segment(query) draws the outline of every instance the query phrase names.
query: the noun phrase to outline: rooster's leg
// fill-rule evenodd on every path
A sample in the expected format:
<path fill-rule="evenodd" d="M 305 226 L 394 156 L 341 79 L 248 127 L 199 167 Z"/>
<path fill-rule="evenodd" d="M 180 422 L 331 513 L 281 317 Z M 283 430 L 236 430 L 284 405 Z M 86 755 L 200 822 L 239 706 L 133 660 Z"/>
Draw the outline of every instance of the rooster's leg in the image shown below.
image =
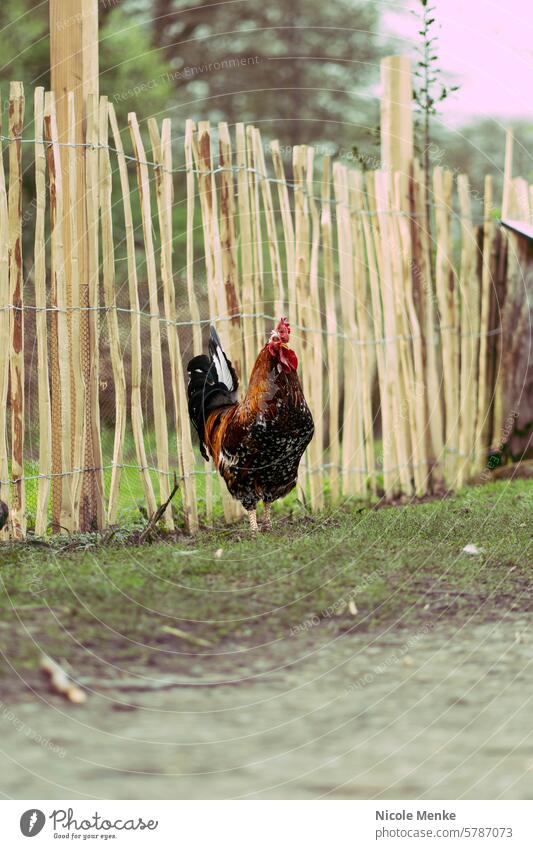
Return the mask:
<path fill-rule="evenodd" d="M 251 531 L 254 533 L 258 531 L 258 527 L 256 511 L 255 509 L 250 509 L 252 510 L 248 510 L 248 514 L 250 526 Z"/>
<path fill-rule="evenodd" d="M 272 524 L 270 512 L 271 505 L 270 502 L 264 502 L 264 512 L 262 526 L 264 530 L 272 530 Z"/>

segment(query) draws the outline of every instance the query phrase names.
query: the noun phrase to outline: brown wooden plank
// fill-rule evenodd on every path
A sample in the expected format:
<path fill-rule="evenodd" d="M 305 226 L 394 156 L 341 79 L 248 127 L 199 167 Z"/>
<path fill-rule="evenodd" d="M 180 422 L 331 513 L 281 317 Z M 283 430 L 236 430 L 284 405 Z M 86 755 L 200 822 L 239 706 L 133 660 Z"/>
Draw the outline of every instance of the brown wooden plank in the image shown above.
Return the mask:
<path fill-rule="evenodd" d="M 150 188 L 147 160 L 136 114 L 129 113 L 128 120 L 137 167 L 137 178 L 141 211 L 149 294 L 153 400 L 157 461 L 159 473 L 159 487 L 160 503 L 164 504 L 168 499 L 170 493 L 168 428 L 166 414 L 165 389 L 163 371 L 157 272 L 153 239 Z M 164 520 L 167 527 L 174 527 L 170 506 L 164 514 Z"/>
<path fill-rule="evenodd" d="M 22 231 L 22 145 L 21 141 L 24 118 L 24 91 L 22 83 L 12 82 L 10 86 L 9 105 L 9 185 L 8 197 L 9 267 L 10 295 L 12 307 L 10 341 L 11 456 L 12 499 L 10 513 L 10 519 L 13 537 L 19 539 L 24 537 L 26 530 L 24 469 L 24 340 Z"/>

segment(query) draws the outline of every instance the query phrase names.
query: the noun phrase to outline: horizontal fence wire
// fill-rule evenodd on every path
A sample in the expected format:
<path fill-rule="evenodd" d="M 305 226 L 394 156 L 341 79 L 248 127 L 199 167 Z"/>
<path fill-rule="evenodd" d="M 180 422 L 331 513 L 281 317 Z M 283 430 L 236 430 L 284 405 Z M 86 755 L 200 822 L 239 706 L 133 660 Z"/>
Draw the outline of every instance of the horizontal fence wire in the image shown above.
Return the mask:
<path fill-rule="evenodd" d="M 142 466 L 130 463 L 111 463 L 96 467 L 80 468 L 57 473 L 27 475 L 11 479 L 0 480 L 1 485 L 12 485 L 21 481 L 29 482 L 43 479 L 52 480 L 56 478 L 63 478 L 85 473 L 110 471 L 116 468 L 142 472 L 147 471 L 155 474 L 168 476 L 172 480 L 182 481 L 190 477 L 204 477 L 211 476 L 216 478 L 219 474 L 218 470 L 214 468 L 208 469 L 196 469 L 188 475 L 180 474 L 170 471 L 164 471 L 153 465 Z M 311 466 L 303 461 L 300 467 L 310 474 L 315 474 L 335 468 L 340 475 L 356 472 L 369 476 L 376 473 L 381 474 L 385 471 L 393 472 L 403 468 L 412 469 L 414 464 L 395 465 L 386 470 L 378 461 L 374 469 L 359 468 L 352 466 L 346 470 L 341 464 L 329 463 L 323 463 L 317 466 Z M 471 455 L 444 446 L 443 454 L 452 454 L 466 458 Z M 427 467 L 427 461 L 417 464 L 419 468 Z"/>
<path fill-rule="evenodd" d="M 67 314 L 81 312 L 95 312 L 104 314 L 114 312 L 138 316 L 148 319 L 157 319 L 164 325 L 179 327 L 207 326 L 215 323 L 231 321 L 244 318 L 255 319 L 262 319 L 273 322 L 278 321 L 279 317 L 262 312 L 258 313 L 248 313 L 240 312 L 228 315 L 196 320 L 172 320 L 158 314 L 154 314 L 140 310 L 132 310 L 128 308 L 102 305 L 85 307 L 79 306 L 62 308 L 54 307 L 38 307 L 31 305 L 21 306 L 10 304 L 0 307 L 0 311 L 16 311 L 38 313 Z M 303 333 L 316 333 L 350 341 L 357 345 L 364 346 L 384 345 L 398 340 L 411 341 L 424 338 L 420 335 L 415 336 L 402 334 L 392 337 L 384 337 L 362 341 L 356 336 L 337 331 L 331 331 L 323 327 L 311 327 L 291 322 L 291 328 L 299 330 Z M 484 332 L 463 332 L 452 326 L 434 325 L 434 331 L 437 335 L 443 331 L 454 331 L 459 338 L 480 337 L 493 337 L 501 334 L 501 328 L 497 328 Z"/>
<path fill-rule="evenodd" d="M 219 166 L 208 169 L 189 168 L 185 166 L 167 169 L 162 164 L 152 161 L 138 158 L 133 155 L 127 154 L 110 145 L 95 143 L 73 143 L 54 141 L 50 142 L 29 138 L 4 136 L 0 134 L 0 142 L 17 142 L 34 144 L 38 141 L 42 142 L 45 148 L 57 147 L 62 148 L 78 148 L 95 151 L 104 150 L 118 155 L 133 164 L 145 166 L 167 174 L 190 174 L 203 177 L 226 173 L 238 174 L 243 173 L 254 175 L 270 184 L 284 186 L 291 190 L 300 192 L 309 200 L 321 203 L 322 198 L 310 192 L 307 186 L 297 184 L 288 180 L 282 180 L 271 176 L 251 166 Z M 425 211 L 419 212 L 412 210 L 408 211 L 391 209 L 369 210 L 354 207 L 347 203 L 337 199 L 332 205 L 333 210 L 337 207 L 347 208 L 352 214 L 366 217 L 375 218 L 381 215 L 396 216 L 411 219 L 424 219 L 428 216 Z M 453 209 L 443 204 L 429 203 L 430 210 L 442 209 L 454 213 Z M 495 221 L 492 217 L 477 216 L 473 222 L 479 226 L 486 222 Z"/>

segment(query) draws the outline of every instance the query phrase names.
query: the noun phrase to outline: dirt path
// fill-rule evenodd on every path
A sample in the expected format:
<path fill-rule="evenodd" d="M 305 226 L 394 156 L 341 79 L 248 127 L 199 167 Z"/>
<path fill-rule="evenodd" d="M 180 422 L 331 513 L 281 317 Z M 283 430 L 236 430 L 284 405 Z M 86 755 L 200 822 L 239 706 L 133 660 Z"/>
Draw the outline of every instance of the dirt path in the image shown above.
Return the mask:
<path fill-rule="evenodd" d="M 333 641 L 317 628 L 297 641 L 298 653 L 287 669 L 287 646 L 281 643 L 267 651 L 247 652 L 236 646 L 211 666 L 194 662 L 188 686 L 154 692 L 114 691 L 91 695 L 86 705 L 76 709 L 49 695 L 45 704 L 30 693 L 24 702 L 0 706 L 2 776 L 0 790 L 10 798 L 316 798 L 321 796 L 343 798 L 530 798 L 533 794 L 533 617 L 521 615 L 496 622 L 455 629 L 451 626 L 392 634 L 343 636 Z M 153 679 L 160 673 L 146 669 L 129 671 Z"/>

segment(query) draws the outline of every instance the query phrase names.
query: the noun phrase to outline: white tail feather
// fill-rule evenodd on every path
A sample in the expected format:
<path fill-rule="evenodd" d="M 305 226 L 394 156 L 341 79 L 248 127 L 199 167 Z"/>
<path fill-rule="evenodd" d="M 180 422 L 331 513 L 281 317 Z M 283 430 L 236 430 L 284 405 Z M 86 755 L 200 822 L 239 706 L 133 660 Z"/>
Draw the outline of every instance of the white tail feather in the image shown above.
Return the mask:
<path fill-rule="evenodd" d="M 219 381 L 223 383 L 227 387 L 229 391 L 234 391 L 235 387 L 233 377 L 228 365 L 226 356 L 222 348 L 217 344 L 213 359 Z"/>

